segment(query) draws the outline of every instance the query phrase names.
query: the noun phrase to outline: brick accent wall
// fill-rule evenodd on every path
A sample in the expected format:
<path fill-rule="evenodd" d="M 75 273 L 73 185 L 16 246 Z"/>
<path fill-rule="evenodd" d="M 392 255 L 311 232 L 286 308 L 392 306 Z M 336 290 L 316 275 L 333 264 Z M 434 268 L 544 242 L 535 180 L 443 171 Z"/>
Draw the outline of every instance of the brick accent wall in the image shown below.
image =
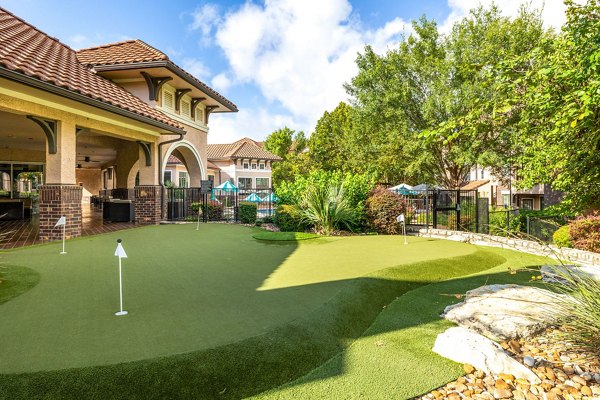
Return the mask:
<path fill-rule="evenodd" d="M 145 186 L 135 186 L 135 218 L 136 224 L 145 225 L 159 224 L 161 220 L 161 202 L 163 201 L 162 190 L 162 186 L 154 186 L 149 185 Z"/>
<path fill-rule="evenodd" d="M 65 238 L 71 238 L 76 237 L 81 235 L 82 227 L 82 212 L 81 208 L 82 194 L 82 187 L 75 185 L 44 185 L 39 188 L 39 236 L 41 240 L 48 240 L 50 241 L 62 239 L 62 227 L 54 228 L 55 224 L 61 216 L 66 216 Z"/>

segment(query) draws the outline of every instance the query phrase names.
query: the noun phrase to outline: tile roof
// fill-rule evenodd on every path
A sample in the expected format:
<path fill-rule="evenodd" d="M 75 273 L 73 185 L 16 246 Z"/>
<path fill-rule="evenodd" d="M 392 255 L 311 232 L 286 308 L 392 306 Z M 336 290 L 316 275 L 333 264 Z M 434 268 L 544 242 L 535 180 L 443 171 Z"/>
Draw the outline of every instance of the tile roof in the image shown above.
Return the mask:
<path fill-rule="evenodd" d="M 461 187 L 462 190 L 474 190 L 490 182 L 490 180 L 477 180 L 469 182 Z"/>
<path fill-rule="evenodd" d="M 143 117 L 142 121 L 148 123 L 157 122 L 162 126 L 174 128 L 179 132 L 184 127 L 159 111 L 152 108 L 141 100 L 117 85 L 93 73 L 78 61 L 75 51 L 0 7 L 0 67 L 15 73 L 53 86 L 110 106 L 126 111 L 129 117 Z M 102 104 L 96 105 L 102 109 Z"/>
<path fill-rule="evenodd" d="M 209 144 L 207 147 L 208 159 L 213 160 L 235 158 L 247 158 L 277 161 L 283 160 L 280 157 L 264 149 L 255 141 L 249 138 L 244 138 L 233 143 L 223 144 Z"/>
<path fill-rule="evenodd" d="M 91 48 L 77 50 L 77 56 L 81 63 L 96 67 L 103 66 L 102 70 L 111 70 L 110 66 L 157 62 L 164 62 L 164 66 L 181 75 L 201 90 L 226 106 L 232 111 L 238 111 L 237 106 L 232 102 L 189 73 L 172 62 L 166 54 L 149 45 L 141 40 L 138 39 L 109 44 Z"/>
<path fill-rule="evenodd" d="M 215 164 L 210 161 L 207 161 L 207 169 L 218 170 L 219 170 L 219 167 Z"/>
<path fill-rule="evenodd" d="M 168 56 L 160 51 L 140 40 L 130 40 L 122 42 L 109 44 L 96 47 L 78 50 L 77 57 L 82 64 L 99 65 L 122 64 L 156 61 L 169 60 Z"/>

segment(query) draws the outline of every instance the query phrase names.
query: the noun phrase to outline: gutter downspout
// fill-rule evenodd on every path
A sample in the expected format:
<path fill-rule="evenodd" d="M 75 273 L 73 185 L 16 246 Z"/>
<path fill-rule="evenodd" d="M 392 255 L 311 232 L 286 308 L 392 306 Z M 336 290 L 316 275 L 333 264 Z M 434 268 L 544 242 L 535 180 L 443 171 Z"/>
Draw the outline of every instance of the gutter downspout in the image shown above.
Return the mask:
<path fill-rule="evenodd" d="M 177 142 L 183 140 L 185 133 L 178 133 L 179 137 L 174 139 L 159 143 L 158 147 L 159 157 L 159 183 L 161 187 L 161 193 L 164 193 L 164 188 L 163 175 L 164 173 L 162 164 L 163 160 L 162 151 L 162 147 L 165 145 Z M 164 205 L 165 205 L 164 201 L 161 201 L 161 221 L 164 215 Z"/>

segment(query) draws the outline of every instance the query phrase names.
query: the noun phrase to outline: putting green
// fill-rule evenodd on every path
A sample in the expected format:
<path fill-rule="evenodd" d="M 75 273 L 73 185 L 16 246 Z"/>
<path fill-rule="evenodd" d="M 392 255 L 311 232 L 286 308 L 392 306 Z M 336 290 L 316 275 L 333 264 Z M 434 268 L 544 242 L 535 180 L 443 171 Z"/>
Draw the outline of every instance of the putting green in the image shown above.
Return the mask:
<path fill-rule="evenodd" d="M 258 335 L 313 311 L 358 277 L 389 267 L 423 261 L 468 255 L 477 251 L 475 246 L 455 242 L 410 238 L 410 245 L 404 246 L 402 237 L 385 236 L 325 238 L 300 242 L 270 243 L 252 239 L 253 228 L 221 224 L 202 225 L 198 231 L 191 225 L 154 226 L 68 241 L 66 255 L 59 255 L 60 244 L 44 245 L 2 253 L 3 266 L 26 266 L 40 274 L 40 282 L 33 289 L 0 305 L 0 337 L 15 339 L 4 341 L 0 349 L 0 373 L 28 372 L 113 364 L 211 348 Z M 117 258 L 113 256 L 117 238 L 121 238 L 129 258 L 123 260 L 124 307 L 130 315 L 119 317 L 113 314 L 119 307 Z"/>

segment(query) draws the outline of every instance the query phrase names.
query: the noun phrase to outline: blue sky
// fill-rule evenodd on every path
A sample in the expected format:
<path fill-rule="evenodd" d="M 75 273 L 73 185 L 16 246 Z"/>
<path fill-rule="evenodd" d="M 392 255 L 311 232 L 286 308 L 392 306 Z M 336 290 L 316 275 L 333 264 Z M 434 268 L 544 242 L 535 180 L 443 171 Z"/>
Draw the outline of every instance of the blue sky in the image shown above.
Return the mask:
<path fill-rule="evenodd" d="M 357 53 L 368 43 L 381 53 L 397 45 L 403 34 L 410 33 L 410 21 L 423 15 L 436 20 L 444 31 L 479 3 L 490 4 L 492 0 L 279 0 L 173 1 L 109 0 L 98 2 L 75 0 L 0 0 L 1 6 L 76 49 L 131 39 L 140 39 L 166 53 L 176 63 L 236 103 L 240 111 L 236 114 L 211 115 L 209 143 L 225 143 L 247 135 L 260 141 L 274 130 L 287 126 L 310 134 L 320 116 L 347 98 L 342 86 L 357 72 L 354 62 Z M 560 26 L 564 20 L 564 7 L 561 0 L 530 0 L 534 7 L 544 6 L 543 16 L 548 26 Z M 498 5 L 508 15 L 514 15 L 523 0 L 500 0 Z"/>

